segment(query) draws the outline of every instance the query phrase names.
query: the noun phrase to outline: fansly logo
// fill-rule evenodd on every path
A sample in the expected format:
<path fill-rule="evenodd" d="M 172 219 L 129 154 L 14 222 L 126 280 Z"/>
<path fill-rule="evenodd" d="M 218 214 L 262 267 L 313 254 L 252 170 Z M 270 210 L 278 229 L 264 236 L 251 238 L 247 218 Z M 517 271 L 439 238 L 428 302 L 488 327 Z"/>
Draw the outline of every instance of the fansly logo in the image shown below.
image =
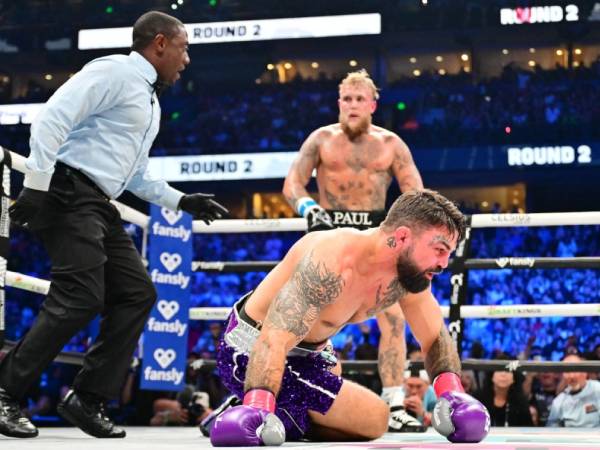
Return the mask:
<path fill-rule="evenodd" d="M 169 321 L 179 312 L 179 303 L 173 300 L 169 301 L 161 299 L 157 304 L 157 309 L 158 311 L 166 321 L 161 321 L 154 317 L 150 317 L 147 323 L 148 329 L 149 331 L 175 334 L 179 337 L 181 337 L 185 334 L 188 324 L 186 323 L 182 323 L 178 318 L 173 322 Z"/>
<path fill-rule="evenodd" d="M 172 273 L 181 265 L 182 259 L 180 253 L 174 253 L 162 252 L 159 258 L 161 263 L 169 273 L 162 273 L 156 268 L 151 271 L 151 278 L 154 283 L 166 284 L 179 286 L 184 290 L 188 285 L 190 280 L 190 276 L 185 276 L 183 272 Z"/>
<path fill-rule="evenodd" d="M 163 207 L 161 210 L 161 214 L 170 226 L 161 225 L 158 221 L 154 222 L 152 226 L 152 233 L 157 236 L 169 237 L 181 239 L 184 243 L 190 239 L 192 231 L 191 229 L 186 229 L 186 227 L 180 224 L 177 228 L 173 226 L 180 220 L 183 215 L 182 211 L 172 211 Z"/>
<path fill-rule="evenodd" d="M 161 381 L 172 382 L 177 385 L 183 381 L 184 372 L 180 371 L 173 367 L 169 370 L 165 370 L 176 360 L 177 354 L 172 348 L 165 349 L 161 348 L 157 348 L 153 353 L 154 360 L 157 362 L 161 369 L 154 369 L 148 365 L 144 370 L 144 378 L 148 381 Z"/>
<path fill-rule="evenodd" d="M 533 267 L 535 263 L 535 258 L 527 257 L 505 257 L 496 259 L 496 263 L 500 268 L 504 268 L 508 266 L 513 267 Z"/>

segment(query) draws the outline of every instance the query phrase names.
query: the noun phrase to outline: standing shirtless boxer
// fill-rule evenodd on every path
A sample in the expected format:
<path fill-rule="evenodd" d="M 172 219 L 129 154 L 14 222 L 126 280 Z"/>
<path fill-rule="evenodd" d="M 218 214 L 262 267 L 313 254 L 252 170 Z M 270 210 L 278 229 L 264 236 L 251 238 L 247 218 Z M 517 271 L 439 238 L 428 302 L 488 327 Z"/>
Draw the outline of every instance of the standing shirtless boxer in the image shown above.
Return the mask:
<path fill-rule="evenodd" d="M 235 304 L 218 352 L 217 365 L 223 383 L 239 398 L 243 398 L 243 405 L 231 407 L 218 416 L 211 431 L 211 443 L 215 446 L 242 446 L 279 445 L 286 440 L 310 439 L 328 441 L 374 439 L 387 432 L 389 409 L 385 402 L 370 390 L 340 377 L 341 369 L 332 353 L 329 338 L 346 324 L 360 322 L 398 302 L 425 355 L 425 365 L 438 397 L 432 420 L 436 430 L 453 442 L 479 442 L 489 432 L 489 414 L 483 405 L 464 392 L 460 379 L 460 360 L 443 322 L 441 311 L 430 289 L 431 278 L 448 266 L 448 258 L 465 231 L 465 219 L 455 205 L 434 191 L 408 191 L 395 201 L 381 226 L 367 230 L 341 229 L 307 234 L 297 242 L 254 291 Z"/>
<path fill-rule="evenodd" d="M 385 217 L 385 201 L 387 192 L 394 176 L 398 182 L 402 192 L 423 188 L 422 180 L 406 144 L 394 133 L 371 123 L 379 95 L 376 86 L 365 70 L 349 73 L 339 86 L 339 123 L 322 127 L 313 132 L 303 144 L 285 180 L 283 192 L 290 205 L 299 213 L 307 218 L 309 231 L 346 227 L 362 229 L 377 226 Z M 420 422 L 404 410 L 403 376 L 406 353 L 404 318 L 398 304 L 376 316 L 381 333 L 379 348 L 379 371 L 383 387 L 382 396 L 391 407 L 388 431 L 403 432 L 421 432 L 426 430 Z M 310 197 L 306 189 L 315 168 L 320 205 Z"/>

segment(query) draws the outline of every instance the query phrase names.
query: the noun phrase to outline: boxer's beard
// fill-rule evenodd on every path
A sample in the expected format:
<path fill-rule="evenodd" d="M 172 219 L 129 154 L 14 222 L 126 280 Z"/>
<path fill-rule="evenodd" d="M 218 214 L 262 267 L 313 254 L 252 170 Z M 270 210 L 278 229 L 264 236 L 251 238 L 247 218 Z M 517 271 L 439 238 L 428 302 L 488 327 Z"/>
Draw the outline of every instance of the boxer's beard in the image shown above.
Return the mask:
<path fill-rule="evenodd" d="M 429 288 L 431 281 L 426 276 L 427 273 L 441 273 L 443 269 L 439 266 L 421 270 L 417 267 L 416 263 L 410 255 L 412 253 L 412 249 L 407 249 L 405 253 L 398 256 L 397 263 L 397 268 L 398 280 L 402 287 L 411 293 L 419 293 Z"/>
<path fill-rule="evenodd" d="M 348 122 L 348 120 L 344 120 L 341 113 L 340 113 L 338 118 L 343 131 L 348 137 L 351 141 L 355 139 L 368 131 L 371 122 L 369 117 L 362 118 L 353 128 Z"/>

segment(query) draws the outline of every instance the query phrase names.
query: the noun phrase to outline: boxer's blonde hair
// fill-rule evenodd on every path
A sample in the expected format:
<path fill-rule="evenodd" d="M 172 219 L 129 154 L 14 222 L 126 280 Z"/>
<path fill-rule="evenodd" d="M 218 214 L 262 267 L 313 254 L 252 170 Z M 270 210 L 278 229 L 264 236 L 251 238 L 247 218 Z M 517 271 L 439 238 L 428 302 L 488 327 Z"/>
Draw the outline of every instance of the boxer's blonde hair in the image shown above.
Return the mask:
<path fill-rule="evenodd" d="M 353 86 L 365 86 L 371 91 L 374 100 L 379 100 L 379 90 L 376 86 L 374 82 L 368 73 L 365 69 L 360 69 L 360 70 L 348 73 L 346 77 L 343 79 L 339 85 L 339 91 L 344 86 L 348 85 Z"/>
<path fill-rule="evenodd" d="M 454 203 L 436 191 L 424 189 L 423 190 L 409 191 L 402 194 L 399 198 L 395 200 L 381 226 L 386 231 L 391 231 L 401 226 L 406 226 L 417 231 L 437 227 L 445 227 L 453 236 L 457 236 L 459 242 L 464 238 L 467 222 L 466 218 Z"/>

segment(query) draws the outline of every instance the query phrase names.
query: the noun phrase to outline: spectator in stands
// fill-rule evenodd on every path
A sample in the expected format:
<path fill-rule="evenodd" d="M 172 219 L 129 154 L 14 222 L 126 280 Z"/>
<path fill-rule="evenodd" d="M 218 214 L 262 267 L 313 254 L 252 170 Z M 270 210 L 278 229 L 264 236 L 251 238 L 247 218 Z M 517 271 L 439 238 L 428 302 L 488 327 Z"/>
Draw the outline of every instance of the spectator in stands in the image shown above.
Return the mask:
<path fill-rule="evenodd" d="M 488 375 L 481 390 L 475 395 L 488 409 L 490 413 L 491 425 L 500 427 L 517 426 L 532 426 L 533 424 L 528 402 L 522 387 L 523 378 L 520 372 L 496 371 Z M 515 359 L 507 355 L 499 355 L 498 359 Z"/>
<path fill-rule="evenodd" d="M 564 372 L 563 378 L 567 385 L 566 389 L 553 400 L 546 426 L 576 427 L 580 428 L 585 427 L 600 427 L 600 382 L 596 380 L 588 380 L 586 372 Z M 585 360 L 581 356 L 574 354 L 569 354 L 563 360 L 563 362 L 570 363 L 577 363 Z"/>
<path fill-rule="evenodd" d="M 436 403 L 436 397 L 426 372 L 423 370 L 418 370 L 412 369 L 405 372 L 404 388 L 405 392 L 404 409 L 411 415 L 416 418 L 427 428 L 431 423 L 431 416 Z"/>
<path fill-rule="evenodd" d="M 531 383 L 530 404 L 537 410 L 537 423 L 533 423 L 537 426 L 546 426 L 552 403 L 558 394 L 559 390 L 560 374 L 553 372 L 542 372 L 537 374 L 531 373 L 527 373 L 527 380 L 531 379 Z"/>

